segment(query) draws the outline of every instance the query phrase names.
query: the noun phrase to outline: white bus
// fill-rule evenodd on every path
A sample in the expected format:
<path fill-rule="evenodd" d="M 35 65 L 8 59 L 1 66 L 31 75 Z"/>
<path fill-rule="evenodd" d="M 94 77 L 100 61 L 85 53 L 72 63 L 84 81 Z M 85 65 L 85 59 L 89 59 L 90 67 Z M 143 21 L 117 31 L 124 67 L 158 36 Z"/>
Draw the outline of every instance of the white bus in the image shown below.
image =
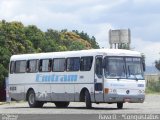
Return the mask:
<path fill-rule="evenodd" d="M 125 102 L 136 103 L 140 103 L 144 102 L 145 96 L 145 92 L 144 67 L 144 63 L 140 53 L 135 51 L 115 49 L 95 49 L 93 50 L 70 51 L 62 52 L 55 52 L 45 53 L 31 54 L 13 55 L 10 60 L 9 81 L 9 93 L 10 97 L 14 100 L 27 100 L 29 105 L 31 108 L 38 107 L 43 107 L 43 104 L 49 102 L 53 102 L 56 107 L 68 107 L 70 102 L 85 102 L 87 108 L 91 108 L 93 103 L 117 103 L 117 108 L 122 109 Z"/>

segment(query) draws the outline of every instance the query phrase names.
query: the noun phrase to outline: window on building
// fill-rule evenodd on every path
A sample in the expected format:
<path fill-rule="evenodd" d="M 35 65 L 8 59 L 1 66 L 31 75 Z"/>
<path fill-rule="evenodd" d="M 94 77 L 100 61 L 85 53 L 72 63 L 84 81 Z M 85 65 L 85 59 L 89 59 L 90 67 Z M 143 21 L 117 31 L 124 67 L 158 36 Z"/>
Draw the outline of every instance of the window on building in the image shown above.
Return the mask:
<path fill-rule="evenodd" d="M 63 58 L 57 58 L 53 60 L 53 71 L 56 72 L 61 72 L 65 71 L 65 65 L 66 67 L 65 63 L 65 59 Z"/>
<path fill-rule="evenodd" d="M 78 57 L 74 57 L 72 58 L 68 58 L 67 61 L 67 71 L 79 71 L 80 67 L 80 58 Z"/>
<path fill-rule="evenodd" d="M 92 67 L 93 57 L 89 56 L 91 57 L 81 57 L 81 63 L 80 70 L 83 71 L 90 71 L 91 67 Z"/>

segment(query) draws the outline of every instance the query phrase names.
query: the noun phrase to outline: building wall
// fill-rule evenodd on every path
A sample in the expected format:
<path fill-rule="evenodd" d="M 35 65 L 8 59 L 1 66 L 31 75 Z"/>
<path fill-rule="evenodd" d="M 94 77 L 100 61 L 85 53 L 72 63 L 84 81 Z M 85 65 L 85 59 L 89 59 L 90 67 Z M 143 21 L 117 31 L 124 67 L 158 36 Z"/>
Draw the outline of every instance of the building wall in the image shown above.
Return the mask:
<path fill-rule="evenodd" d="M 109 38 L 110 48 L 118 48 L 119 45 L 125 44 L 129 46 L 130 48 L 131 38 L 131 33 L 129 29 L 120 29 L 116 30 L 109 30 Z"/>

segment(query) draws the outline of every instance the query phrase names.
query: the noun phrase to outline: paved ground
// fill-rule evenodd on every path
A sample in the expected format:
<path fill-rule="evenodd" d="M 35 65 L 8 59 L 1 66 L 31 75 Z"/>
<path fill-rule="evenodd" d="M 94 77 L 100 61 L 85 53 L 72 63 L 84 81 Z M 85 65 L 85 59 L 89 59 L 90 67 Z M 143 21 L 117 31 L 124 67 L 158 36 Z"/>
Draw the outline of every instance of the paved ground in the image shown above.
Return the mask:
<path fill-rule="evenodd" d="M 53 114 L 58 114 L 61 116 L 62 114 L 77 114 L 81 115 L 86 114 L 98 114 L 96 115 L 103 114 L 160 114 L 160 95 L 147 95 L 144 103 L 126 103 L 124 104 L 124 108 L 120 110 L 116 108 L 116 104 L 93 104 L 93 108 L 88 110 L 88 109 L 85 108 L 85 104 L 83 103 L 70 103 L 69 107 L 67 108 L 56 108 L 54 104 L 53 103 L 49 103 L 45 104 L 43 108 L 29 108 L 27 102 L 20 102 L 18 103 L 14 102 L 6 104 L 0 105 L 0 114 Z M 42 117 L 38 116 L 36 117 L 40 117 L 38 119 Z M 73 117 L 75 115 L 71 116 Z M 87 119 L 89 119 L 88 117 Z"/>

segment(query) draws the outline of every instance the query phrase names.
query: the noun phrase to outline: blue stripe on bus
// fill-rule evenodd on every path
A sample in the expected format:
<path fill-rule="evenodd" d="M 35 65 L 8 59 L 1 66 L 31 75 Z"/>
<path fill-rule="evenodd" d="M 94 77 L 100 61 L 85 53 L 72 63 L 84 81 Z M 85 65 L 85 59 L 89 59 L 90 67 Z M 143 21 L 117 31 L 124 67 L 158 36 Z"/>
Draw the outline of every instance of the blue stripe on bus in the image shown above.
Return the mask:
<path fill-rule="evenodd" d="M 77 75 L 62 75 L 48 74 L 50 75 L 44 74 L 37 74 L 36 77 L 36 82 L 76 82 L 78 77 Z"/>

